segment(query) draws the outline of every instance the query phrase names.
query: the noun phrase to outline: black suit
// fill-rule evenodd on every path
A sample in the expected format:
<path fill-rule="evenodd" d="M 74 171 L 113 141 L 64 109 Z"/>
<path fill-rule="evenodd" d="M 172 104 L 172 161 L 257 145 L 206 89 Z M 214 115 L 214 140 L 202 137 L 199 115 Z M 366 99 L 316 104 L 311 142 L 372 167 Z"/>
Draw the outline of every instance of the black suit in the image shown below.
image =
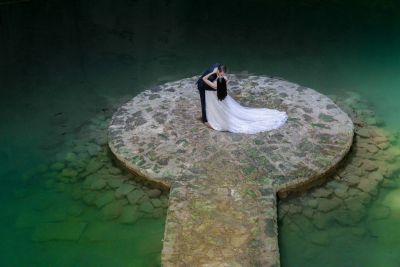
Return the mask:
<path fill-rule="evenodd" d="M 205 91 L 206 90 L 214 90 L 212 91 L 216 90 L 212 88 L 202 80 L 203 77 L 210 73 L 217 67 L 221 64 L 218 63 L 215 63 L 203 73 L 196 83 L 197 83 L 198 88 L 200 96 L 202 112 L 202 121 L 207 123 L 206 110 Z M 209 81 L 213 82 L 217 78 L 217 74 L 213 74 L 208 77 L 208 78 Z"/>

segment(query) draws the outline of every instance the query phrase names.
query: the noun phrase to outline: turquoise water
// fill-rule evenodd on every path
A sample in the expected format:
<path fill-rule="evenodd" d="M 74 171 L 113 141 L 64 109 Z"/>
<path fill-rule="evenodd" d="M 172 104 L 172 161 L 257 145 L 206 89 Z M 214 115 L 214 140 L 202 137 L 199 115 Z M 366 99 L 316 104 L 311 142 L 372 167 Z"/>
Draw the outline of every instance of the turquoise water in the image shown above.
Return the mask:
<path fill-rule="evenodd" d="M 71 198 L 71 187 L 80 183 L 67 184 L 63 191 L 45 185 L 53 172 L 43 167 L 64 159 L 67 153 L 76 148 L 85 146 L 91 134 L 105 134 L 105 129 L 92 122 L 100 117 L 105 124 L 115 108 L 125 101 L 148 87 L 156 84 L 199 74 L 210 64 L 216 61 L 225 63 L 230 71 L 278 76 L 330 95 L 344 96 L 347 91 L 357 92 L 372 105 L 373 109 L 385 123 L 382 127 L 390 136 L 399 131 L 400 67 L 400 6 L 394 1 L 250 1 L 243 2 L 227 1 L 168 1 L 122 0 L 113 2 L 103 0 L 95 3 L 72 1 L 36 1 L 0 5 L 0 119 L 0 123 L 1 233 L 4 241 L 1 246 L 1 266 L 158 266 L 165 215 L 154 218 L 143 218 L 129 225 L 102 220 L 100 209 Z M 400 232 L 395 225 L 399 217 L 392 214 L 374 227 L 392 232 L 393 238 L 380 239 L 373 235 L 346 235 L 347 228 L 336 225 L 331 229 L 338 237 L 331 240 L 329 245 L 315 246 L 290 233 L 283 222 L 281 229 L 282 266 L 331 266 L 326 263 L 331 261 L 333 266 L 399 266 L 397 238 Z M 44 198 L 55 206 L 54 212 L 49 212 L 52 221 L 86 221 L 89 226 L 101 223 L 101 232 L 118 233 L 112 238 L 106 235 L 101 241 L 88 238 L 78 241 L 31 241 L 40 221 L 31 214 L 37 212 L 48 212 L 40 201 Z M 386 195 L 398 192 L 398 187 L 380 189 L 369 207 L 383 203 Z M 81 206 L 84 212 L 76 217 L 58 211 L 76 205 Z M 108 169 L 113 163 L 102 148 L 90 157 L 101 157 Z M 358 227 L 367 229 L 367 221 L 360 221 Z M 21 217 L 27 224 L 23 227 L 19 224 Z M 292 219 L 300 221 L 305 217 L 297 216 Z M 398 172 L 389 179 L 397 180 Z M 117 238 L 127 232 L 127 238 Z"/>

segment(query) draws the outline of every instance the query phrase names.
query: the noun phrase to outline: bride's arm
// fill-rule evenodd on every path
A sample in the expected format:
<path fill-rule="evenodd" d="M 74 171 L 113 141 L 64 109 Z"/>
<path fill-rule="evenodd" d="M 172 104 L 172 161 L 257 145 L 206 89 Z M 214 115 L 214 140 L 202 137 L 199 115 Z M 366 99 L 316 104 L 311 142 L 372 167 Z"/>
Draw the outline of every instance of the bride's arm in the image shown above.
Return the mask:
<path fill-rule="evenodd" d="M 214 71 L 208 74 L 202 78 L 205 83 L 214 89 L 217 90 L 217 86 L 216 81 L 214 82 L 212 82 L 208 80 L 209 76 L 210 76 L 215 73 L 216 73 L 215 69 Z"/>

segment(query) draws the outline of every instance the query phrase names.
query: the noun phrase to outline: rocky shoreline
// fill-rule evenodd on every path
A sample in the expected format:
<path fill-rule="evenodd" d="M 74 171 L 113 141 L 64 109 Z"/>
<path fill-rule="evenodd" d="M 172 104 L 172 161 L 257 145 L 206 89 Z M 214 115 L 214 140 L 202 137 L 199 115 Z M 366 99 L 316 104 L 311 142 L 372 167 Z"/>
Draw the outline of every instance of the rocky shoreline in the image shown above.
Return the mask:
<path fill-rule="evenodd" d="M 143 219 L 164 220 L 168 205 L 168 192 L 151 186 L 138 180 L 130 173 L 118 166 L 110 154 L 107 142 L 107 130 L 111 117 L 101 113 L 89 122 L 82 126 L 70 139 L 56 156 L 54 161 L 31 170 L 22 178 L 28 186 L 15 192 L 15 197 L 24 202 L 33 203 L 33 209 L 22 208 L 16 220 L 16 229 L 32 229 L 32 240 L 37 242 L 52 241 L 72 241 L 101 239 L 101 232 L 109 228 L 117 232 L 125 225 L 132 225 Z M 32 193 L 28 185 L 32 183 L 38 183 L 42 189 L 38 192 Z M 108 235 L 105 239 L 111 238 Z"/>

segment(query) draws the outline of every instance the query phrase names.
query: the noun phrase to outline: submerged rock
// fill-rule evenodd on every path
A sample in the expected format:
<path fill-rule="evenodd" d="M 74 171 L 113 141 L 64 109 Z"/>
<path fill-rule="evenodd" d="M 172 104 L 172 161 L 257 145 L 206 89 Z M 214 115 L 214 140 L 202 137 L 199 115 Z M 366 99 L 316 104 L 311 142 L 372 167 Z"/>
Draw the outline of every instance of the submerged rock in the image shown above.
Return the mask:
<path fill-rule="evenodd" d="M 105 180 L 101 178 L 98 179 L 91 184 L 90 189 L 95 190 L 100 190 L 104 188 L 107 184 Z"/>
<path fill-rule="evenodd" d="M 369 160 L 364 160 L 362 166 L 361 164 L 361 168 L 369 172 L 370 172 L 374 171 L 378 169 L 378 166 L 373 161 Z"/>
<path fill-rule="evenodd" d="M 90 193 L 85 194 L 83 198 L 84 203 L 90 206 L 95 204 L 95 200 L 97 199 L 97 194 L 93 192 L 88 192 Z"/>
<path fill-rule="evenodd" d="M 88 165 L 87 164 L 86 170 L 88 173 L 92 173 L 98 170 L 103 167 L 104 164 L 96 160 L 91 160 Z"/>
<path fill-rule="evenodd" d="M 158 219 L 156 218 L 160 218 L 164 216 L 165 216 L 165 209 L 161 208 L 155 208 L 152 214 L 152 217 Z"/>
<path fill-rule="evenodd" d="M 78 241 L 80 238 L 84 230 L 88 223 L 82 222 L 64 222 L 62 223 L 41 223 L 36 226 L 32 236 L 32 241 L 49 241 L 53 240 L 68 241 Z"/>
<path fill-rule="evenodd" d="M 81 199 L 83 194 L 81 189 L 79 188 L 74 188 L 71 192 L 71 197 L 75 200 L 77 200 Z"/>
<path fill-rule="evenodd" d="M 377 189 L 378 181 L 371 179 L 362 179 L 358 185 L 358 188 L 363 191 L 367 193 L 373 194 L 373 195 L 377 194 Z"/>
<path fill-rule="evenodd" d="M 114 167 L 109 167 L 108 170 L 109 173 L 113 175 L 118 175 L 122 174 L 122 173 L 121 169 Z"/>
<path fill-rule="evenodd" d="M 84 210 L 82 206 L 78 205 L 73 205 L 68 208 L 68 214 L 72 216 L 76 216 L 74 217 L 80 216 L 83 212 Z"/>
<path fill-rule="evenodd" d="M 325 188 L 318 188 L 316 189 L 311 193 L 314 197 L 325 198 L 329 197 L 332 193 L 332 191 L 328 190 Z"/>
<path fill-rule="evenodd" d="M 154 205 L 152 206 L 156 208 L 161 207 L 162 202 L 160 201 L 162 200 L 156 199 L 151 199 L 151 204 Z"/>
<path fill-rule="evenodd" d="M 336 198 L 331 199 L 319 198 L 321 199 L 317 199 L 318 205 L 318 210 L 325 212 L 331 211 L 332 210 L 336 208 L 342 204 L 342 202 L 340 199 Z"/>
<path fill-rule="evenodd" d="M 333 215 L 336 221 L 340 224 L 346 226 L 354 225 L 356 223 L 355 220 L 352 219 L 351 215 L 351 211 L 347 210 L 340 210 L 334 213 L 334 215 Z"/>
<path fill-rule="evenodd" d="M 46 210 L 51 207 L 53 203 L 52 202 L 49 198 L 43 197 L 38 197 L 40 198 L 33 199 L 33 206 L 35 210 L 41 211 Z"/>
<path fill-rule="evenodd" d="M 56 162 L 50 165 L 50 167 L 51 170 L 59 171 L 63 169 L 65 166 L 65 164 L 61 162 Z"/>
<path fill-rule="evenodd" d="M 119 219 L 119 222 L 125 224 L 132 224 L 136 222 L 140 217 L 141 215 L 139 211 L 138 210 L 137 206 L 127 206 L 125 207 L 124 207 L 123 211 Z"/>
<path fill-rule="evenodd" d="M 63 169 L 61 173 L 62 176 L 70 178 L 77 176 L 77 174 L 78 174 L 76 170 L 69 168 L 65 168 L 67 169 Z"/>
<path fill-rule="evenodd" d="M 122 184 L 115 192 L 115 196 L 116 198 L 120 198 L 124 197 L 129 193 L 135 189 L 135 186 L 134 186 L 130 184 Z"/>
<path fill-rule="evenodd" d="M 139 207 L 140 209 L 140 211 L 142 211 L 146 213 L 152 213 L 154 209 L 153 204 L 152 206 L 151 202 L 147 201 L 142 203 L 141 203 Z"/>
<path fill-rule="evenodd" d="M 387 188 L 397 188 L 399 186 L 397 182 L 387 179 L 384 179 L 381 185 L 382 187 Z"/>
<path fill-rule="evenodd" d="M 118 188 L 123 184 L 123 180 L 120 178 L 111 178 L 107 180 L 107 184 L 112 188 L 114 188 L 112 189 Z"/>
<path fill-rule="evenodd" d="M 313 217 L 311 222 L 313 223 L 316 228 L 321 230 L 326 228 L 328 226 L 332 219 L 331 217 L 326 215 L 322 213 L 318 213 Z"/>
<path fill-rule="evenodd" d="M 399 213 L 400 211 L 400 189 L 396 189 L 388 193 L 384 199 L 382 203 L 384 205 L 388 207 L 394 212 Z"/>
<path fill-rule="evenodd" d="M 41 217 L 42 221 L 47 222 L 60 222 L 66 220 L 67 216 L 67 210 L 64 208 L 57 207 L 57 208 L 50 209 L 42 213 Z"/>
<path fill-rule="evenodd" d="M 390 208 L 383 205 L 375 205 L 369 210 L 368 214 L 371 219 L 377 220 L 384 219 L 388 217 L 389 217 L 390 213 Z"/>
<path fill-rule="evenodd" d="M 114 200 L 114 195 L 115 195 L 113 191 L 107 191 L 109 192 L 101 193 L 100 196 L 96 199 L 95 203 L 98 208 L 100 208 L 110 203 Z"/>
<path fill-rule="evenodd" d="M 103 207 L 102 212 L 102 218 L 105 220 L 110 220 L 118 218 L 121 214 L 123 209 L 123 207 L 120 202 L 113 202 Z"/>
<path fill-rule="evenodd" d="M 141 199 L 145 196 L 144 192 L 141 190 L 134 190 L 127 195 L 127 200 L 128 198 L 129 203 L 133 205 L 139 203 Z"/>
<path fill-rule="evenodd" d="M 101 148 L 99 145 L 93 143 L 89 143 L 87 146 L 87 151 L 89 155 L 94 156 L 98 154 L 100 152 Z"/>
<path fill-rule="evenodd" d="M 162 192 L 161 191 L 160 189 L 152 189 L 147 192 L 149 193 L 147 193 L 150 198 L 156 198 L 160 196 Z"/>
<path fill-rule="evenodd" d="M 354 236 L 361 237 L 365 236 L 365 235 L 367 231 L 365 228 L 359 227 L 350 227 L 350 231 Z"/>
<path fill-rule="evenodd" d="M 314 244 L 322 246 L 328 246 L 330 243 L 330 238 L 328 233 L 323 231 L 319 231 L 312 233 L 309 238 L 310 238 L 310 241 Z"/>

